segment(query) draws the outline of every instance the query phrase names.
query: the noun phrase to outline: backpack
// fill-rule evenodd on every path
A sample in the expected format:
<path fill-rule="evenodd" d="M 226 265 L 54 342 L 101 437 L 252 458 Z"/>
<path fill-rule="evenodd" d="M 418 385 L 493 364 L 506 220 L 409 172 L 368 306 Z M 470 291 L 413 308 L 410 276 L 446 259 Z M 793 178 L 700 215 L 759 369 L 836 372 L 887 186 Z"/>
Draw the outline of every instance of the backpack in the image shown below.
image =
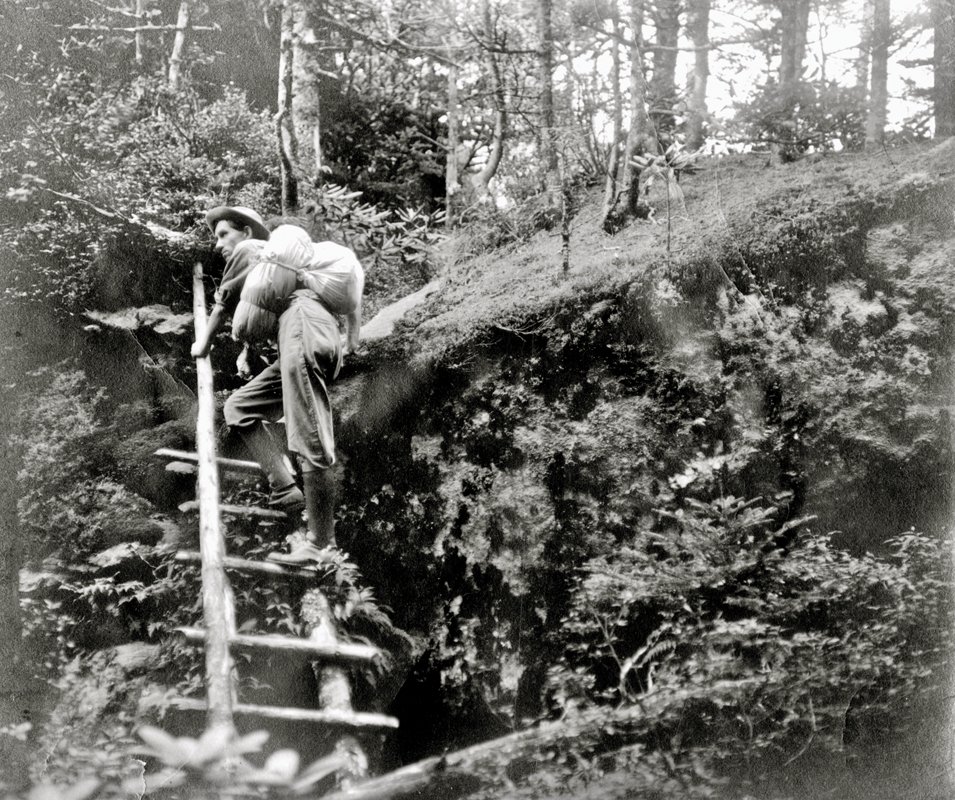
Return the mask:
<path fill-rule="evenodd" d="M 325 307 L 334 314 L 346 315 L 355 311 L 360 303 L 364 286 L 364 272 L 354 252 L 348 248 L 330 241 L 323 241 L 313 245 L 313 256 L 307 267 L 308 271 L 304 278 L 305 285 L 314 292 Z"/>
<path fill-rule="evenodd" d="M 306 231 L 297 226 L 285 224 L 276 228 L 261 251 L 258 262 L 250 271 L 245 280 L 232 321 L 232 337 L 238 341 L 261 342 L 275 339 L 278 328 L 278 318 L 287 307 L 289 298 L 297 286 L 299 269 L 307 267 L 313 258 L 313 244 Z"/>

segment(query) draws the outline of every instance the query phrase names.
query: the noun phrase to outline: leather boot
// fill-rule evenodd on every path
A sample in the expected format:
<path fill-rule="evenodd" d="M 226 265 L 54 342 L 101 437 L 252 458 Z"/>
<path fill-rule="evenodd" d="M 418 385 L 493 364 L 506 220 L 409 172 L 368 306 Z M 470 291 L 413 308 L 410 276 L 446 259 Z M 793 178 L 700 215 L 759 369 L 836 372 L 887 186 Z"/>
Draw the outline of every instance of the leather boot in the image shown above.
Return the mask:
<path fill-rule="evenodd" d="M 241 430 L 241 436 L 247 448 L 255 460 L 259 462 L 267 474 L 270 490 L 269 506 L 291 512 L 303 508 L 305 501 L 304 495 L 295 483 L 284 453 L 280 452 L 269 433 L 262 424 L 259 423 L 248 429 Z"/>

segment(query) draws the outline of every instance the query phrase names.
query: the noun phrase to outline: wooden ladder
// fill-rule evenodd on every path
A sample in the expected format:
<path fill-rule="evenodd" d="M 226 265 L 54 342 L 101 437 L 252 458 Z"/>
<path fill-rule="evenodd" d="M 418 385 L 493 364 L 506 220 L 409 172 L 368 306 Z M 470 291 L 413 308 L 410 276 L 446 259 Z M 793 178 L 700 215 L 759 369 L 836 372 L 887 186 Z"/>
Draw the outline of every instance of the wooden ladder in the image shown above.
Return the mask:
<path fill-rule="evenodd" d="M 207 712 L 207 728 L 224 727 L 233 732 L 235 715 L 314 723 L 336 729 L 381 731 L 398 728 L 398 720 L 385 714 L 355 711 L 351 706 L 351 694 L 346 668 L 357 665 L 371 665 L 383 655 L 377 647 L 340 641 L 326 597 L 315 584 L 318 573 L 313 569 L 226 556 L 221 520 L 223 514 L 257 518 L 270 521 L 284 519 L 286 515 L 276 510 L 220 504 L 219 471 L 261 475 L 261 466 L 255 462 L 217 457 L 215 451 L 213 385 L 210 358 L 197 359 L 198 404 L 196 453 L 161 448 L 154 454 L 176 472 L 197 472 L 197 500 L 182 504 L 181 511 L 199 511 L 200 550 L 177 552 L 176 561 L 201 565 L 203 626 L 178 628 L 187 641 L 205 645 L 206 700 L 180 697 L 172 701 L 173 708 Z M 234 601 L 226 570 L 249 575 L 267 575 L 298 582 L 309 582 L 302 604 L 308 603 L 314 625 L 309 639 L 277 635 L 245 635 L 236 631 Z M 242 703 L 238 698 L 234 666 L 230 654 L 235 651 L 280 653 L 311 660 L 320 679 L 319 698 L 326 705 L 318 710 Z M 201 265 L 196 264 L 193 275 L 195 329 L 197 339 L 202 337 L 207 326 Z M 358 760 L 367 763 L 362 752 Z M 356 742 L 346 745 L 354 750 Z"/>

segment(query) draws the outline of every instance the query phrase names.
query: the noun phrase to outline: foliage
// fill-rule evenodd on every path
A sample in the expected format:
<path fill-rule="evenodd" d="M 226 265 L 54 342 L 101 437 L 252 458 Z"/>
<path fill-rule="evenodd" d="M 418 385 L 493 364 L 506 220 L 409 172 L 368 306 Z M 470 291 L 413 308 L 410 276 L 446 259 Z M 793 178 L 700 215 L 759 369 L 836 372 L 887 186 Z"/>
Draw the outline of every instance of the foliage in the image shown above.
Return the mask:
<path fill-rule="evenodd" d="M 99 752 L 100 771 L 94 776 L 81 777 L 64 774 L 49 776 L 34 787 L 24 800 L 86 800 L 91 797 L 118 798 L 131 795 L 187 798 L 238 797 L 252 796 L 273 798 L 296 797 L 314 793 L 320 786 L 328 787 L 336 774 L 360 766 L 358 751 L 344 748 L 300 768 L 300 755 L 290 748 L 272 751 L 257 767 L 248 757 L 261 752 L 270 735 L 265 731 L 255 731 L 241 736 L 224 728 L 210 728 L 197 738 L 186 736 L 177 737 L 156 726 L 144 725 L 137 730 L 138 740 L 129 736 L 121 740 L 100 741 L 109 749 Z M 144 771 L 145 761 L 130 756 L 146 756 L 150 768 Z M 116 769 L 114 763 L 126 761 L 126 769 Z"/>
<path fill-rule="evenodd" d="M 941 573 L 919 555 L 896 569 L 884 538 L 913 524 L 935 531 L 942 525 L 929 503 L 946 495 L 930 476 L 945 475 L 947 433 L 931 409 L 947 395 L 934 364 L 948 344 L 937 325 L 943 280 L 891 292 L 864 261 L 848 258 L 864 235 L 851 208 L 813 216 L 810 199 L 783 193 L 775 204 L 757 206 L 758 226 L 735 239 L 745 256 L 729 250 L 720 262 L 747 292 L 698 294 L 692 280 L 652 276 L 622 292 L 562 298 L 540 315 L 485 331 L 479 346 L 455 353 L 459 367 L 443 369 L 413 406 L 398 403 L 390 410 L 394 428 L 367 427 L 367 441 L 348 441 L 348 450 L 364 468 L 354 478 L 348 521 L 381 537 L 361 565 L 387 597 L 408 597 L 405 585 L 393 587 L 395 573 L 429 599 L 431 650 L 427 670 L 439 679 L 451 736 L 485 735 L 539 712 L 532 701 L 544 669 L 565 657 L 562 622 L 575 606 L 590 608 L 573 579 L 580 563 L 594 563 L 621 580 L 606 589 L 607 597 L 623 597 L 635 580 L 628 549 L 639 546 L 648 580 L 680 575 L 688 584 L 671 596 L 657 583 L 630 630 L 621 662 L 634 655 L 625 689 L 606 702 L 646 703 L 640 682 L 666 662 L 673 683 L 686 688 L 686 726 L 699 736 L 672 756 L 681 764 L 736 773 L 749 754 L 756 775 L 796 756 L 812 733 L 814 745 L 791 763 L 794 770 L 828 750 L 842 692 L 854 696 L 846 730 L 907 724 L 894 698 L 918 703 L 921 689 L 938 683 L 919 671 L 935 657 L 936 641 L 905 648 L 917 614 L 931 620 L 930 640 L 946 622 Z M 737 709 L 721 692 L 738 688 L 730 653 L 756 654 L 764 638 L 768 662 L 756 668 L 771 714 L 753 734 L 752 753 L 724 743 L 739 732 L 719 716 L 709 729 L 709 701 Z M 617 685 L 611 658 L 586 653 L 585 678 L 608 681 L 551 711 L 586 711 Z M 659 606 L 680 636 L 709 648 L 669 650 L 671 639 L 649 640 Z M 841 529 L 832 540 L 818 532 L 797 535 L 786 523 L 809 509 L 824 515 L 816 531 Z M 838 594 L 848 592 L 815 621 L 821 597 Z M 900 254 L 924 237 L 914 227 L 898 245 Z M 947 251 L 943 242 L 924 263 L 927 276 Z M 820 731 L 810 732 L 807 696 L 811 696 Z M 789 639 L 787 627 L 802 612 L 809 619 Z M 788 271 L 805 270 L 785 287 L 776 281 Z M 736 270 L 736 258 L 750 271 L 748 284 Z M 562 672 L 553 683 L 573 688 L 572 679 Z M 915 548 L 936 553 L 937 545 L 925 539 Z M 696 587 L 704 600 L 680 603 Z M 397 563 L 382 558 L 380 550 L 401 554 Z M 927 591 L 905 594 L 904 580 Z M 764 234 L 768 229 L 785 233 L 782 243 Z M 813 672 L 816 661 L 826 665 L 827 676 Z"/>
<path fill-rule="evenodd" d="M 126 541 L 156 543 L 165 531 L 155 519 L 153 505 L 124 485 L 124 470 L 117 465 L 116 451 L 133 430 L 148 424 L 152 417 L 130 409 L 114 410 L 104 389 L 94 387 L 83 372 L 66 363 L 53 368 L 44 367 L 32 373 L 14 418 L 14 442 L 20 454 L 19 487 L 19 523 L 31 545 L 24 553 L 31 559 L 53 554 L 67 563 L 80 562 L 100 550 Z"/>
<path fill-rule="evenodd" d="M 479 255 L 527 241 L 538 231 L 553 227 L 552 210 L 540 194 L 533 194 L 505 208 L 501 208 L 489 201 L 477 202 L 461 212 L 459 225 L 449 237 L 447 252 L 449 258 L 456 262 L 465 262 Z"/>
<path fill-rule="evenodd" d="M 360 189 L 371 202 L 384 208 L 421 207 L 427 214 L 436 211 L 444 194 L 443 166 L 431 143 L 445 135 L 437 113 L 415 103 L 408 95 L 410 85 L 391 68 L 377 70 L 379 80 L 359 94 L 352 84 L 350 94 L 344 97 L 335 97 L 331 104 L 340 112 L 327 117 L 325 156 L 330 164 L 331 179 Z M 416 89 L 420 92 L 436 90 L 421 82 Z"/>
<path fill-rule="evenodd" d="M 54 681 L 59 701 L 36 733 L 35 748 L 45 754 L 45 760 L 34 763 L 34 778 L 59 785 L 86 786 L 105 783 L 118 784 L 127 779 L 134 780 L 141 775 L 141 765 L 129 757 L 134 740 L 132 733 L 135 728 L 136 700 L 146 682 L 144 673 L 133 674 L 119 666 L 109 653 L 101 652 L 88 657 L 75 657 L 64 663 Z M 116 793 L 99 791 L 97 797 L 115 797 Z"/>
<path fill-rule="evenodd" d="M 42 370 L 34 376 L 41 386 L 44 379 L 49 381 L 46 387 L 31 398 L 29 404 L 20 410 L 17 443 L 22 454 L 18 481 L 21 489 L 19 507 L 21 525 L 36 552 L 63 547 L 70 556 L 102 544 L 92 520 L 118 489 L 104 480 L 103 472 L 109 460 L 103 440 L 109 429 L 98 414 L 106 393 L 90 389 L 82 372 Z"/>
<path fill-rule="evenodd" d="M 856 90 L 843 87 L 833 82 L 817 82 L 801 81 L 792 94 L 784 93 L 776 82 L 769 82 L 760 87 L 757 93 L 744 104 L 739 104 L 734 124 L 740 129 L 742 139 L 762 145 L 778 144 L 785 146 L 791 158 L 809 151 L 826 151 L 834 148 L 837 141 L 840 149 L 859 149 L 864 145 L 865 127 L 865 108 Z"/>
<path fill-rule="evenodd" d="M 237 620 L 243 632 L 264 632 L 298 636 L 307 635 L 297 608 L 301 600 L 302 586 L 295 582 L 243 582 L 234 588 Z M 346 633 L 355 616 L 376 616 L 380 610 L 373 591 L 366 585 L 359 569 L 343 552 L 336 558 L 315 568 L 315 583 L 320 586 L 329 603 L 332 614 Z M 237 520 L 230 528 L 230 553 L 249 560 L 264 560 L 277 546 L 275 528 Z M 240 489 L 226 493 L 225 500 L 231 503 L 254 505 L 264 499 L 260 492 Z M 298 533 L 289 535 L 293 539 Z"/>
<path fill-rule="evenodd" d="M 352 757 L 347 751 L 334 753 L 299 769 L 299 753 L 289 749 L 276 750 L 267 757 L 261 767 L 254 767 L 244 756 L 261 751 L 269 735 L 264 731 L 257 731 L 240 737 L 224 728 L 210 728 L 198 739 L 171 736 L 160 728 L 144 725 L 138 732 L 146 747 L 144 752 L 163 765 L 160 769 L 145 776 L 146 791 L 175 789 L 182 786 L 188 797 L 231 796 L 237 793 L 271 797 L 299 796 L 312 791 L 338 771 L 347 768 Z"/>
<path fill-rule="evenodd" d="M 950 614 L 943 546 L 914 532 L 895 539 L 892 559 L 856 558 L 833 548 L 827 539 L 802 528 L 804 521 L 774 522 L 777 509 L 729 497 L 707 503 L 691 502 L 661 517 L 661 529 L 642 531 L 615 558 L 597 557 L 584 566 L 565 626 L 566 655 L 548 677 L 553 700 L 562 709 L 595 702 L 613 706 L 662 702 L 665 710 L 647 723 L 650 741 L 668 741 L 672 757 L 679 758 L 690 748 L 706 747 L 709 768 L 755 780 L 766 770 L 790 764 L 809 749 L 839 751 L 847 744 L 844 733 L 851 718 L 905 717 L 905 706 L 940 680 L 942 634 Z M 705 694 L 689 700 L 697 686 L 709 687 Z"/>
<path fill-rule="evenodd" d="M 326 184 L 319 190 L 308 196 L 303 204 L 304 212 L 314 225 L 313 238 L 330 238 L 338 240 L 355 250 L 366 271 L 366 291 L 377 304 L 384 298 L 397 298 L 416 289 L 435 272 L 434 253 L 443 236 L 440 229 L 444 216 L 442 209 L 429 213 L 421 208 L 382 209 L 361 200 L 363 191 L 350 191 L 344 186 Z"/>
<path fill-rule="evenodd" d="M 11 261 L 3 279 L 3 298 L 8 302 L 43 302 L 61 313 L 74 314 L 88 306 L 177 301 L 182 291 L 169 291 L 171 275 L 185 283 L 179 250 L 187 246 L 151 236 L 147 223 L 173 229 L 194 228 L 203 210 L 217 200 L 257 191 L 254 187 L 273 186 L 272 193 L 258 196 L 274 204 L 277 175 L 268 144 L 270 127 L 266 116 L 252 112 L 243 94 L 228 88 L 221 99 L 204 104 L 192 93 L 172 93 L 156 81 L 142 79 L 115 95 L 89 96 L 83 88 L 69 84 L 61 97 L 40 106 L 22 137 L 4 143 L 0 173 L 0 208 L 5 213 L 0 238 Z M 128 276 L 130 260 L 140 265 L 152 259 L 152 269 Z M 123 296 L 111 285 L 123 282 Z M 166 276 L 154 262 L 166 263 Z"/>
<path fill-rule="evenodd" d="M 651 173 L 648 177 L 659 178 L 666 180 L 678 180 L 681 174 L 691 174 L 699 170 L 698 160 L 701 154 L 699 152 L 687 153 L 679 144 L 672 144 L 662 154 L 655 156 L 634 156 L 633 160 L 639 169 Z"/>
<path fill-rule="evenodd" d="M 182 596 L 198 597 L 198 589 L 181 570 L 167 570 L 169 552 L 155 545 L 169 529 L 156 519 L 153 506 L 122 483 L 112 455 L 118 436 L 143 423 L 142 413 L 118 413 L 108 422 L 109 401 L 103 390 L 93 389 L 82 372 L 61 365 L 55 369 L 42 369 L 31 375 L 30 403 L 18 412 L 16 440 L 21 453 L 19 523 L 26 558 L 31 568 L 22 574 L 20 603 L 24 643 L 35 656 L 35 677 L 47 681 L 65 696 L 83 691 L 81 677 L 101 655 L 91 655 L 95 650 L 134 640 L 156 642 L 174 626 L 193 620 L 193 610 L 181 601 Z M 98 717 L 89 717 L 93 738 L 101 734 L 112 742 L 130 722 L 132 712 L 118 694 L 100 686 L 95 697 L 124 711 L 102 723 L 114 732 L 96 728 Z M 85 750 L 78 727 L 70 760 L 71 767 L 96 769 L 97 757 Z M 34 733 L 67 743 L 62 721 L 54 718 Z M 188 676 L 189 659 L 157 661 L 157 669 L 174 662 L 183 670 L 171 679 Z"/>

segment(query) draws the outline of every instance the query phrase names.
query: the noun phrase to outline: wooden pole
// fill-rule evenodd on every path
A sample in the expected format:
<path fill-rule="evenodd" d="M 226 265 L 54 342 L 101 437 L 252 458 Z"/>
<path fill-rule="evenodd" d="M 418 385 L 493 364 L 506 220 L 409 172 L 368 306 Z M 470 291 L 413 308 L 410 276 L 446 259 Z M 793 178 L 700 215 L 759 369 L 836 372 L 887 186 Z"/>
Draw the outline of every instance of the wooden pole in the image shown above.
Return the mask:
<path fill-rule="evenodd" d="M 370 712 L 358 712 L 322 709 L 318 710 L 299 708 L 237 703 L 234 708 L 234 715 L 255 717 L 259 719 L 282 720 L 296 722 L 310 722 L 340 728 L 353 729 L 357 732 L 372 732 L 377 734 L 398 728 L 398 719 L 386 715 Z M 170 705 L 178 710 L 187 711 L 205 711 L 208 705 L 201 699 L 174 697 L 170 699 Z M 348 754 L 342 760 L 342 767 L 348 767 Z"/>
<path fill-rule="evenodd" d="M 310 635 L 309 642 L 315 646 L 332 649 L 338 649 L 346 645 L 339 643 L 334 618 L 327 599 L 320 589 L 307 590 L 302 599 L 302 616 Z M 346 715 L 352 713 L 351 687 L 347 671 L 340 666 L 327 663 L 313 663 L 319 690 L 319 707 L 323 710 Z M 366 777 L 368 770 L 368 759 L 360 743 L 350 735 L 338 739 L 335 744 L 335 752 L 343 758 L 343 767 L 337 771 L 336 780 L 339 789 L 349 789 L 358 781 Z"/>
<path fill-rule="evenodd" d="M 252 635 L 234 634 L 231 644 L 235 649 L 262 649 L 306 656 L 313 656 L 325 662 L 336 664 L 372 663 L 382 652 L 370 645 L 324 640 L 306 639 L 277 635 L 262 634 Z M 191 641 L 201 641 L 205 638 L 203 630 L 191 627 L 180 627 L 175 630 Z M 331 697 L 338 698 L 341 694 L 337 684 L 330 684 Z M 322 707 L 340 709 L 346 707 L 339 703 L 323 702 Z M 350 691 L 345 699 L 350 700 Z"/>
<path fill-rule="evenodd" d="M 207 728 L 225 727 L 234 732 L 232 705 L 232 668 L 228 642 L 230 625 L 229 591 L 224 567 L 225 547 L 220 527 L 219 502 L 219 481 L 215 449 L 213 376 L 210 358 L 206 356 L 196 360 L 198 405 L 197 428 L 198 479 L 197 484 L 200 512 L 200 538 L 202 593 L 205 632 L 206 680 L 208 703 Z M 205 335 L 207 323 L 201 264 L 195 263 L 193 274 L 195 338 L 200 341 Z"/>

